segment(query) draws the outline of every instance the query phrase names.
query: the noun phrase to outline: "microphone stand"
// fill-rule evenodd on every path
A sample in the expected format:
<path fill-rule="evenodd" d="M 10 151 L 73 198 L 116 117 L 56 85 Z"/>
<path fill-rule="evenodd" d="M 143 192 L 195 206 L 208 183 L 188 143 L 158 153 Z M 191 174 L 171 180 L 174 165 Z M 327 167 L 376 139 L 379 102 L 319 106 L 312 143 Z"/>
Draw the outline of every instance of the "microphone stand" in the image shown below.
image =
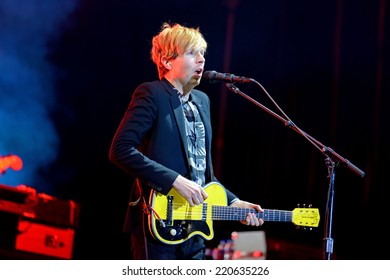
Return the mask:
<path fill-rule="evenodd" d="M 282 117 L 244 93 L 232 83 L 225 83 L 228 89 L 240 95 L 264 110 L 271 115 L 284 123 L 288 127 L 292 129 L 301 135 L 317 148 L 326 157 L 325 161 L 327 166 L 329 183 L 325 218 L 324 243 L 324 259 L 330 260 L 333 252 L 332 224 L 333 214 L 334 191 L 335 179 L 335 167 L 342 166 L 348 168 L 354 173 L 361 177 L 365 177 L 365 173 L 349 161 L 337 153 L 332 148 L 327 147 L 311 136 L 296 126 L 280 108 L 274 101 L 262 85 L 253 79 L 250 80 L 258 85 L 259 85 L 279 110 L 281 111 L 285 118 Z"/>

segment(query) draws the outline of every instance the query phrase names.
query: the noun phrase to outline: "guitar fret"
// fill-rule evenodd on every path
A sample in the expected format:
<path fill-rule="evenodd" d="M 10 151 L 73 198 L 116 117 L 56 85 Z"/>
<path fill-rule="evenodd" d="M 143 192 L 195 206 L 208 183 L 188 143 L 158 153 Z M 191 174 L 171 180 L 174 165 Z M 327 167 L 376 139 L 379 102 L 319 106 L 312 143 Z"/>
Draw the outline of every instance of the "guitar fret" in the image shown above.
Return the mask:
<path fill-rule="evenodd" d="M 266 209 L 265 211 L 264 209 L 264 220 L 267 221 L 281 221 L 288 222 L 292 221 L 292 211 L 276 210 L 270 210 Z"/>

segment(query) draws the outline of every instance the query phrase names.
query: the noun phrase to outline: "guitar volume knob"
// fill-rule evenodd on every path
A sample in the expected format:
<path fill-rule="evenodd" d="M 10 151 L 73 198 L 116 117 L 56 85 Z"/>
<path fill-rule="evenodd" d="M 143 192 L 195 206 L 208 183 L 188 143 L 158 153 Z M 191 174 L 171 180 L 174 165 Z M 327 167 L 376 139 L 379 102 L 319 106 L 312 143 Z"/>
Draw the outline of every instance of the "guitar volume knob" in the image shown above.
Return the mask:
<path fill-rule="evenodd" d="M 176 236 L 177 232 L 173 227 L 172 230 L 171 228 L 169 232 L 171 236 Z"/>

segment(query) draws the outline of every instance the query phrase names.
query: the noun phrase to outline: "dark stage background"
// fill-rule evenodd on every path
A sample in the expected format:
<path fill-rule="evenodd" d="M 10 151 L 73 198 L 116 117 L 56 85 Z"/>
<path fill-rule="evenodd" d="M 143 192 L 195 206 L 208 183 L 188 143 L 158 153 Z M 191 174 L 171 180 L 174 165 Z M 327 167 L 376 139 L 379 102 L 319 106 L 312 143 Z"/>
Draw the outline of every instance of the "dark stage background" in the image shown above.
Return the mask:
<path fill-rule="evenodd" d="M 15 154 L 23 158 L 24 168 L 19 171 L 7 170 L 0 178 L 0 183 L 12 186 L 26 184 L 55 197 L 77 201 L 81 206 L 80 226 L 77 232 L 74 249 L 74 259 L 129 259 L 127 237 L 121 232 L 132 179 L 108 161 L 109 145 L 134 89 L 142 82 L 156 79 L 158 74 L 149 56 L 151 40 L 165 20 L 193 27 L 199 26 L 209 44 L 206 60 L 206 69 L 250 77 L 259 82 L 298 127 L 351 162 L 367 174 L 362 178 L 342 166 L 336 168 L 332 230 L 334 242 L 334 259 L 372 259 L 387 258 L 387 212 L 389 142 L 388 121 L 390 80 L 389 59 L 389 4 L 387 0 L 269 1 L 254 0 L 144 1 L 31 0 L 26 2 L 0 0 L 0 155 Z M 219 180 L 243 199 L 259 203 L 263 208 L 293 210 L 299 203 L 319 208 L 321 216 L 320 226 L 310 231 L 297 230 L 292 223 L 266 223 L 262 228 L 272 244 L 279 244 L 282 248 L 270 258 L 321 258 L 325 224 L 325 209 L 329 183 L 325 156 L 303 137 L 263 110 L 237 94 L 227 90 L 224 84 L 203 81 L 199 87 L 211 97 L 214 134 L 214 163 Z M 217 222 L 215 226 L 216 237 L 208 243 L 210 248 L 217 246 L 220 240 L 228 239 L 233 230 L 260 230 L 246 227 L 237 222 Z M 241 90 L 276 113 L 280 114 L 257 84 L 236 84 Z"/>

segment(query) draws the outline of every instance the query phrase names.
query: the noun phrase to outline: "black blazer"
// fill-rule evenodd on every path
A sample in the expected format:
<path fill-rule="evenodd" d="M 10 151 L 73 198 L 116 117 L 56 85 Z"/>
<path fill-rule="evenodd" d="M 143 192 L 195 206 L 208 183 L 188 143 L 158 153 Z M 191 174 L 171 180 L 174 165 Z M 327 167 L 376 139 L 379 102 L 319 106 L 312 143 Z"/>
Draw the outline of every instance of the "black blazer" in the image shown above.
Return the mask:
<path fill-rule="evenodd" d="M 185 128 L 185 119 L 177 91 L 167 80 L 142 83 L 134 92 L 132 98 L 112 141 L 109 154 L 109 159 L 125 171 L 138 179 L 141 183 L 144 194 L 148 196 L 151 188 L 163 194 L 167 194 L 171 189 L 174 181 L 179 174 L 187 178 L 192 178 L 190 170 L 187 152 L 187 138 Z M 205 127 L 207 159 L 206 174 L 206 182 L 218 181 L 214 176 L 212 163 L 211 152 L 212 133 L 210 111 L 210 99 L 204 92 L 194 89 L 191 93 L 192 101 L 197 107 Z M 237 197 L 227 190 L 228 204 Z M 136 199 L 138 195 L 133 192 L 132 199 Z M 133 187 L 137 184 L 136 180 Z"/>

